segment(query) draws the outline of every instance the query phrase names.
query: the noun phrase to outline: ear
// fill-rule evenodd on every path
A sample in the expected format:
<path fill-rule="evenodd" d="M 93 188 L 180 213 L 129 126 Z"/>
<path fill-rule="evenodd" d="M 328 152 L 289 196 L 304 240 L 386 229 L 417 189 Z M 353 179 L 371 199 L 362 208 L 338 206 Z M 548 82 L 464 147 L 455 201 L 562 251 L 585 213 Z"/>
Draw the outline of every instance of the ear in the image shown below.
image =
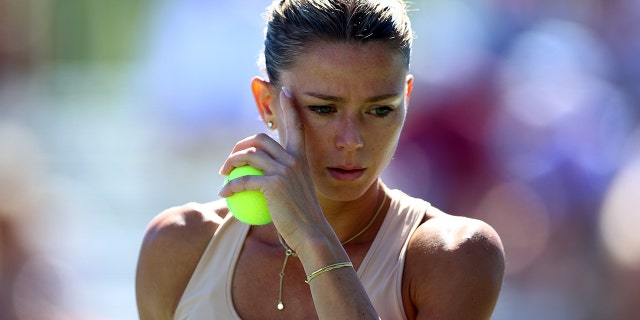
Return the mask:
<path fill-rule="evenodd" d="M 414 79 L 413 75 L 409 74 L 406 78 L 406 84 L 407 86 L 405 98 L 405 103 L 408 105 L 413 86 L 414 80 Z"/>
<path fill-rule="evenodd" d="M 272 106 L 276 99 L 275 99 L 273 87 L 270 82 L 266 81 L 259 77 L 254 77 L 251 81 L 251 88 L 258 110 L 260 117 L 266 125 L 270 120 L 274 125 L 269 129 L 275 129 L 275 115 Z"/>

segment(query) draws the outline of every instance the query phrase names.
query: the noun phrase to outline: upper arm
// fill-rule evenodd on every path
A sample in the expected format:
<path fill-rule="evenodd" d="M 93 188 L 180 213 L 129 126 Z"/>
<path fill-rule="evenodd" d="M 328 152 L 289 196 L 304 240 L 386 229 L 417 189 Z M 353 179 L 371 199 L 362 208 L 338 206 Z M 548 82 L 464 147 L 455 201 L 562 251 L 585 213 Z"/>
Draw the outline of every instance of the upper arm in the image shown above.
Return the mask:
<path fill-rule="evenodd" d="M 465 218 L 449 216 L 434 218 L 424 223 L 416 232 L 409 245 L 405 269 L 408 288 L 407 293 L 412 305 L 413 317 L 420 319 L 490 319 L 499 295 L 504 272 L 504 250 L 499 237 L 493 228 L 481 221 Z"/>
<path fill-rule="evenodd" d="M 136 297 L 139 315 L 140 319 L 172 319 L 179 300 L 200 258 L 216 228 L 217 224 L 207 219 L 203 213 L 185 206 L 167 209 L 155 217 L 148 226 L 143 239 L 139 255 L 136 276 Z"/>

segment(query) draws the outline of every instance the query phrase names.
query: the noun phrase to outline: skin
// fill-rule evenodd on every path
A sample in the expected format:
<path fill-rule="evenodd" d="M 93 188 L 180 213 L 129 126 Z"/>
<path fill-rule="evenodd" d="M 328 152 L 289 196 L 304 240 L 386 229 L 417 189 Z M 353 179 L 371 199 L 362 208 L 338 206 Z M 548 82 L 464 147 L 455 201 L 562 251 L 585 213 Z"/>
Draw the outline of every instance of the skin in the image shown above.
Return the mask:
<path fill-rule="evenodd" d="M 259 190 L 264 193 L 274 222 L 266 226 L 252 227 L 246 239 L 234 273 L 232 295 L 236 310 L 243 319 L 378 319 L 377 315 L 355 272 L 366 254 L 384 218 L 382 213 L 367 231 L 345 246 L 340 243 L 363 230 L 387 195 L 379 176 L 393 156 L 405 118 L 413 81 L 399 55 L 380 43 L 354 44 L 322 42 L 311 45 L 291 69 L 283 70 L 281 83 L 276 85 L 258 78 L 252 79 L 252 89 L 260 115 L 265 122 L 273 121 L 280 137 L 280 144 L 264 133 L 239 141 L 219 171 L 226 176 L 234 167 L 249 164 L 264 171 L 265 176 L 247 176 L 231 181 L 219 193 L 223 197 L 245 190 Z M 499 237 L 491 227 L 478 220 L 430 212 L 410 240 L 402 283 L 402 297 L 408 319 L 489 319 L 498 297 L 504 271 L 504 252 Z M 171 319 L 194 268 L 221 220 L 229 211 L 221 200 L 203 205 L 191 204 L 167 210 L 153 219 L 145 235 L 139 258 L 136 287 L 140 319 Z M 301 279 L 317 269 L 337 262 L 352 261 L 355 268 L 340 268 L 323 274 L 309 283 L 285 280 L 283 290 L 286 309 L 278 311 L 270 297 L 278 297 L 278 276 L 285 255 L 275 233 L 280 232 L 286 243 L 299 254 L 288 261 L 285 279 Z M 383 213 L 389 208 L 386 200 Z"/>

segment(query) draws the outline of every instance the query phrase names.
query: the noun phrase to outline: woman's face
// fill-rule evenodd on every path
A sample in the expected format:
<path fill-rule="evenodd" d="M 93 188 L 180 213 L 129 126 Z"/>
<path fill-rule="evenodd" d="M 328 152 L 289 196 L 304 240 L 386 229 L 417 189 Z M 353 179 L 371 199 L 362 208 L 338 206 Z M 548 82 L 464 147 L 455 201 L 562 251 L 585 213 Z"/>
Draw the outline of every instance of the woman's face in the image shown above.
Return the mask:
<path fill-rule="evenodd" d="M 390 50 L 383 43 L 352 44 L 319 42 L 298 57 L 293 67 L 282 72 L 281 84 L 289 90 L 295 98 L 296 107 L 304 127 L 306 149 L 311 175 L 319 195 L 330 199 L 346 201 L 360 197 L 376 180 L 392 159 L 406 115 L 408 99 L 413 81 L 406 68 L 401 53 Z M 282 117 L 276 117 L 281 138 L 285 135 Z"/>

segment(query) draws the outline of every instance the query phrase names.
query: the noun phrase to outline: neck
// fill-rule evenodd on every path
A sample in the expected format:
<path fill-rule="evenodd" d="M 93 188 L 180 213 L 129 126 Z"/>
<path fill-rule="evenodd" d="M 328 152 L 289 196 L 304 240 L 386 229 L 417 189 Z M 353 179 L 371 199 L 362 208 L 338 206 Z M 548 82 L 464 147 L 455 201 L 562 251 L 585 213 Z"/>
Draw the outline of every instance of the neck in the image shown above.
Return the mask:
<path fill-rule="evenodd" d="M 338 201 L 332 200 L 319 196 L 319 201 L 326 218 L 341 242 L 346 241 L 366 228 L 368 229 L 348 244 L 351 245 L 373 240 L 370 234 L 377 230 L 376 226 L 384 219 L 385 213 L 391 202 L 386 193 L 386 187 L 381 181 L 377 181 L 360 197 L 352 201 Z M 250 233 L 262 240 L 258 240 L 271 244 L 275 247 L 281 246 L 277 238 L 277 232 L 273 225 L 269 224 L 268 226 L 252 226 Z M 368 225 L 381 205 L 383 205 L 380 212 L 371 226 L 367 228 Z"/>
<path fill-rule="evenodd" d="M 343 242 L 365 229 L 372 220 L 374 225 L 380 221 L 384 215 L 384 211 L 388 208 L 390 201 L 386 199 L 386 188 L 382 182 L 378 180 L 359 198 L 351 201 L 338 201 L 326 199 L 319 197 L 320 204 L 327 220 L 334 230 L 340 240 Z M 356 243 L 364 241 L 368 239 L 365 235 L 376 229 L 373 225 L 356 239 L 352 242 Z M 378 210 L 382 211 L 376 216 Z"/>

